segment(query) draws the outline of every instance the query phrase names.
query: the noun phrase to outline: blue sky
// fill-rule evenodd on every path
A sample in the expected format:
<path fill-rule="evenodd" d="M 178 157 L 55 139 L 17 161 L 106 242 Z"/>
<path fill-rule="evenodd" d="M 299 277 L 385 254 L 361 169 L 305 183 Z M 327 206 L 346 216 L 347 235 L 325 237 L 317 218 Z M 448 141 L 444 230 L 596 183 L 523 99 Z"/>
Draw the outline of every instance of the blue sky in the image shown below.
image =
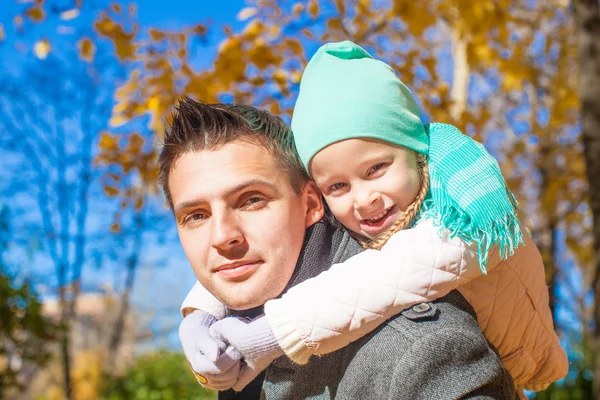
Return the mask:
<path fill-rule="evenodd" d="M 211 18 L 215 24 L 228 24 L 234 26 L 237 22 L 235 18 L 240 9 L 244 7 L 245 2 L 241 0 L 211 1 L 174 1 L 168 2 L 168 7 L 165 1 L 159 1 L 155 0 L 147 1 L 144 0 L 137 3 L 137 10 L 138 20 L 141 25 L 146 27 L 151 26 L 163 29 L 179 29 L 183 25 L 191 25 Z"/>
<path fill-rule="evenodd" d="M 213 1 L 175 1 L 166 8 L 164 2 L 154 0 L 138 2 L 137 19 L 142 27 L 152 27 L 167 30 L 178 30 L 186 26 L 190 26 L 200 23 L 207 24 L 217 29 L 210 29 L 208 45 L 194 50 L 196 68 L 207 68 L 216 55 L 217 45 L 224 36 L 222 26 L 227 25 L 236 31 L 243 27 L 243 22 L 238 21 L 236 16 L 241 9 L 245 7 L 245 2 L 241 0 Z"/>

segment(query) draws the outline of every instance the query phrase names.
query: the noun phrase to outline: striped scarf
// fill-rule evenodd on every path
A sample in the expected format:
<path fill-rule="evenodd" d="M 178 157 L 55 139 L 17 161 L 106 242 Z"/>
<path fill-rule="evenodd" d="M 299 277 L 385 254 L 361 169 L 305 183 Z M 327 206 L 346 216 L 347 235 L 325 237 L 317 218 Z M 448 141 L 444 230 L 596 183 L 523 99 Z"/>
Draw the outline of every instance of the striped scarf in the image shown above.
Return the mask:
<path fill-rule="evenodd" d="M 489 250 L 492 245 L 498 245 L 501 258 L 509 258 L 520 243 L 524 243 L 519 221 L 517 217 L 517 202 L 512 193 L 508 190 L 496 159 L 488 153 L 484 146 L 461 132 L 450 124 L 432 123 L 425 126 L 430 141 L 429 146 L 428 162 L 430 177 L 430 192 L 422 207 L 422 216 L 432 218 L 436 226 L 448 229 L 453 237 L 457 236 L 468 244 L 476 242 L 478 246 L 478 255 L 480 267 L 483 273 L 487 273 L 486 267 Z"/>

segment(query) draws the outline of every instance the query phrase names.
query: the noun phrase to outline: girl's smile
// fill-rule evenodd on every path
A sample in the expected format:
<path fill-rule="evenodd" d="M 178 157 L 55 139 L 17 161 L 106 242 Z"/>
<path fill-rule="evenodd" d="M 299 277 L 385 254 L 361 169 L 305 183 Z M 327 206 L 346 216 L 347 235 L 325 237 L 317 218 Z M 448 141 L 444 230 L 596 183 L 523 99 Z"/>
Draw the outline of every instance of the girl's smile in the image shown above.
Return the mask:
<path fill-rule="evenodd" d="M 398 207 L 395 205 L 387 208 L 377 216 L 361 220 L 360 224 L 362 231 L 370 233 L 374 237 L 387 229 L 391 226 L 398 216 Z"/>

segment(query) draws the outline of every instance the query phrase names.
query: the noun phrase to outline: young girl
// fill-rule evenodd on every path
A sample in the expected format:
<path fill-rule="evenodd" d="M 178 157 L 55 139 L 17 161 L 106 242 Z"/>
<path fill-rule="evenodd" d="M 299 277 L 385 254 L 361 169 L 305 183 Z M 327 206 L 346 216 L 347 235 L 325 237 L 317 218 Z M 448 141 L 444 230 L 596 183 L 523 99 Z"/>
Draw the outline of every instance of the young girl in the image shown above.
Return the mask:
<path fill-rule="evenodd" d="M 457 288 L 473 307 L 484 335 L 498 350 L 505 368 L 511 373 L 518 389 L 541 390 L 566 375 L 568 368 L 566 355 L 554 330 L 541 256 L 527 233 L 521 229 L 516 213 L 516 202 L 506 186 L 496 161 L 482 146 L 450 125 L 433 123 L 423 126 L 414 97 L 388 65 L 371 57 L 365 50 L 350 41 L 323 45 L 310 61 L 304 73 L 292 123 L 298 153 L 323 195 L 333 215 L 362 242 L 368 250 L 291 289 L 284 295 L 265 304 L 266 325 L 256 321 L 249 324 L 247 335 L 255 335 L 258 325 L 272 330 L 279 346 L 294 361 L 305 364 L 311 355 L 332 352 L 365 335 L 394 315 L 417 304 L 437 299 Z M 222 315 L 207 292 L 197 285 L 183 305 Z M 260 341 L 245 340 L 252 347 L 268 346 Z M 249 353 L 269 353 L 255 347 Z M 249 349 L 238 349 L 243 356 Z"/>

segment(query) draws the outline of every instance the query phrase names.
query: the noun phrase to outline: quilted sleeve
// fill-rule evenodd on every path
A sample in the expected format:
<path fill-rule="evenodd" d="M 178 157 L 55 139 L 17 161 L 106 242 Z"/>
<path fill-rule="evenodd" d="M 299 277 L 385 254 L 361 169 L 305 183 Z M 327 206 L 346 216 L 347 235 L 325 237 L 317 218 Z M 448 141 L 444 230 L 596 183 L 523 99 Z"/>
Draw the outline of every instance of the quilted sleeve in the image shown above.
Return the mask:
<path fill-rule="evenodd" d="M 205 288 L 197 281 L 184 300 L 181 306 L 181 313 L 183 317 L 196 310 L 201 310 L 212 314 L 215 318 L 220 319 L 224 318 L 226 316 L 227 312 L 225 305 L 216 298 Z"/>
<path fill-rule="evenodd" d="M 367 250 L 339 264 L 335 264 L 327 271 L 292 288 L 281 298 L 268 301 L 265 305 L 265 313 L 279 343 L 288 356 L 297 363 L 305 364 L 312 354 L 327 354 L 343 347 L 370 332 L 389 318 L 416 304 L 440 298 L 460 286 L 482 275 L 478 263 L 477 244 L 468 245 L 456 237 L 451 240 L 449 231 L 439 231 L 430 220 L 426 219 L 413 228 L 395 233 L 380 251 Z"/>

